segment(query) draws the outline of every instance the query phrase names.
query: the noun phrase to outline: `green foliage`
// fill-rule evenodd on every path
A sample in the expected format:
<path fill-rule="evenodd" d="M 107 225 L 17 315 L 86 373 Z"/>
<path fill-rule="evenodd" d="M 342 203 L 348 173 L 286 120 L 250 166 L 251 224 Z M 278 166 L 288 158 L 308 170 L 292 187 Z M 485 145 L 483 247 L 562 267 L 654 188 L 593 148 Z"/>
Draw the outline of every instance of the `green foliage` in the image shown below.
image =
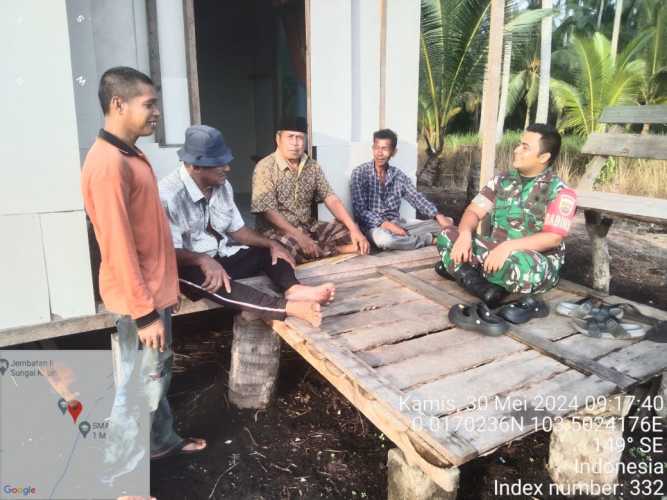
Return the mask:
<path fill-rule="evenodd" d="M 602 127 L 598 120 L 603 109 L 608 106 L 639 103 L 642 85 L 644 80 L 645 62 L 635 58 L 649 40 L 645 33 L 640 35 L 634 40 L 614 59 L 611 53 L 611 45 L 608 39 L 600 33 L 596 33 L 593 37 L 585 39 L 574 36 L 573 45 L 561 53 L 569 62 L 572 69 L 571 76 L 568 81 L 551 79 L 551 89 L 556 107 L 561 115 L 558 126 L 562 130 L 571 130 L 575 135 L 586 136 L 595 131 L 601 131 Z"/>

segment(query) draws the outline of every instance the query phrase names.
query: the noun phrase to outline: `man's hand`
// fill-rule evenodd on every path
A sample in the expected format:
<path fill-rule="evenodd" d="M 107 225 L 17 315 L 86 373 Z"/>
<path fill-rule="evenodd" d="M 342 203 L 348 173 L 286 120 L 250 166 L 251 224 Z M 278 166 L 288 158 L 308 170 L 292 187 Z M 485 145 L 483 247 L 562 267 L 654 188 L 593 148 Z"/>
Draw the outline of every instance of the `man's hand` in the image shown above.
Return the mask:
<path fill-rule="evenodd" d="M 270 250 L 272 258 L 272 265 L 276 265 L 278 259 L 282 259 L 289 263 L 292 268 L 295 268 L 296 264 L 292 256 L 283 245 L 275 241 L 271 241 L 270 246 Z"/>
<path fill-rule="evenodd" d="M 453 225 L 454 220 L 450 217 L 447 217 L 442 214 L 438 213 L 435 217 L 436 222 L 439 224 L 442 229 L 445 229 Z"/>
<path fill-rule="evenodd" d="M 301 232 L 301 234 L 296 237 L 297 242 L 306 256 L 314 258 L 319 258 L 321 251 L 317 244 L 310 236 L 305 233 Z"/>
<path fill-rule="evenodd" d="M 199 266 L 205 276 L 205 280 L 201 286 L 206 290 L 213 293 L 220 289 L 224 285 L 226 292 L 231 294 L 231 279 L 221 264 L 211 257 L 205 254 L 202 254 Z"/>
<path fill-rule="evenodd" d="M 470 262 L 472 255 L 472 235 L 466 231 L 462 231 L 454 243 L 450 255 L 453 261 L 456 265 L 463 263 Z"/>
<path fill-rule="evenodd" d="M 138 335 L 142 344 L 148 348 L 153 349 L 158 349 L 162 353 L 165 349 L 165 333 L 162 319 L 158 319 L 158 320 L 143 328 L 138 330 Z"/>
<path fill-rule="evenodd" d="M 406 236 L 408 233 L 404 228 L 397 224 L 393 222 L 389 221 L 384 221 L 380 227 L 388 231 L 397 236 Z"/>
<path fill-rule="evenodd" d="M 370 250 L 370 246 L 368 241 L 360 230 L 358 228 L 350 231 L 350 235 L 352 244 L 356 247 L 357 251 L 362 255 L 367 255 Z"/>
<path fill-rule="evenodd" d="M 513 250 L 507 241 L 500 244 L 490 251 L 487 256 L 484 263 L 484 269 L 486 273 L 493 273 L 498 271 L 501 269 Z"/>

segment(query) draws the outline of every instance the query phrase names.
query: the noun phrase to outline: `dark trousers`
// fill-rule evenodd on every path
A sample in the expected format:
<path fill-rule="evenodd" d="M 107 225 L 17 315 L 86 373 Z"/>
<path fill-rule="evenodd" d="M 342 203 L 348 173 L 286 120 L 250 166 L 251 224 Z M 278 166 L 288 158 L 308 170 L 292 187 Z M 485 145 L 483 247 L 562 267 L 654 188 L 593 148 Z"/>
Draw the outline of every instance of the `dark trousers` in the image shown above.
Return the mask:
<path fill-rule="evenodd" d="M 260 291 L 236 281 L 240 279 L 256 276 L 264 272 L 275 285 L 283 292 L 292 286 L 299 283 L 290 264 L 279 258 L 276 264 L 272 266 L 270 250 L 266 248 L 254 247 L 240 250 L 230 257 L 215 257 L 231 278 L 231 293 L 226 292 L 224 285 L 215 292 L 208 292 L 199 286 L 205 281 L 205 277 L 199 266 L 179 266 L 179 278 L 181 290 L 190 300 L 197 300 L 201 298 L 207 298 L 226 307 L 233 309 L 254 312 L 263 319 L 272 319 L 283 320 L 286 316 L 286 300 L 282 297 L 276 297 Z"/>

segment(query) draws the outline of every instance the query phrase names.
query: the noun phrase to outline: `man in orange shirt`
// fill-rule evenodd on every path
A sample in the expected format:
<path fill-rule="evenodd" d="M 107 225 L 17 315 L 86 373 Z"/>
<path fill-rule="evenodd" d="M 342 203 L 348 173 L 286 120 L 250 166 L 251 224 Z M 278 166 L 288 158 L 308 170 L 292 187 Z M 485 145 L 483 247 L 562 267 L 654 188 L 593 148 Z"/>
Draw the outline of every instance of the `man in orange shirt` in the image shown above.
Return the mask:
<path fill-rule="evenodd" d="M 86 211 L 93 225 L 102 256 L 99 278 L 101 296 L 107 309 L 117 315 L 117 332 L 112 335 L 116 392 L 110 427 L 111 443 L 105 452 L 107 462 L 121 467 L 108 481 L 132 470 L 145 452 L 138 443 L 128 439 L 138 427 L 138 408 L 148 406 L 151 419 L 150 453 L 153 460 L 178 453 L 195 453 L 207 447 L 204 439 L 183 439 L 175 433 L 167 395 L 171 377 L 172 354 L 171 345 L 171 308 L 178 303 L 178 279 L 175 254 L 169 226 L 160 201 L 156 177 L 148 160 L 135 145 L 138 137 L 151 135 L 155 130 L 160 113 L 157 106 L 157 95 L 151 78 L 129 67 L 117 67 L 106 70 L 100 81 L 99 96 L 104 116 L 104 127 L 86 157 L 82 171 L 81 186 Z"/>

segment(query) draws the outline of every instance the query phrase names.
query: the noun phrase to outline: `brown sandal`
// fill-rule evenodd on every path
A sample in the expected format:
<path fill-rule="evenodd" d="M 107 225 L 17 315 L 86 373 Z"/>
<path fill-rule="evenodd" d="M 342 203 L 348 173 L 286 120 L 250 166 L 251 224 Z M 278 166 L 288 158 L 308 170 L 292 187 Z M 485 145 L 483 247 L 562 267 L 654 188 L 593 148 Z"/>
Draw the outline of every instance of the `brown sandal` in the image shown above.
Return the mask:
<path fill-rule="evenodd" d="M 199 453 L 206 449 L 207 445 L 206 441 L 203 439 L 190 437 L 182 440 L 179 444 L 164 452 L 162 452 L 151 455 L 151 461 L 161 460 L 170 457 L 181 455 L 187 455 Z M 204 444 L 203 448 L 188 450 L 184 448 L 191 444 Z"/>

